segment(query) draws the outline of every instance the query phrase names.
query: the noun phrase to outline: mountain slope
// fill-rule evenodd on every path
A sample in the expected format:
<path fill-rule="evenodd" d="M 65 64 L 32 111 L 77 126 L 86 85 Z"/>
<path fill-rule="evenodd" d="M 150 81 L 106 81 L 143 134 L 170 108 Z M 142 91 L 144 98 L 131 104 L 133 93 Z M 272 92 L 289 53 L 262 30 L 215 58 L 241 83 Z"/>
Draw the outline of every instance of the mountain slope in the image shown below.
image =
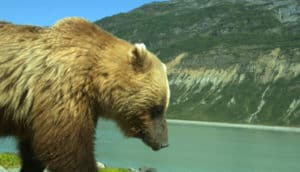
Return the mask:
<path fill-rule="evenodd" d="M 150 50 L 156 53 L 168 66 L 168 72 L 172 96 L 168 114 L 169 118 L 226 122 L 250 123 L 274 125 L 291 125 L 296 126 L 300 125 L 300 2 L 295 0 L 174 0 L 146 5 L 125 14 L 120 14 L 97 21 L 95 23 L 118 36 L 132 42 L 144 42 Z"/>

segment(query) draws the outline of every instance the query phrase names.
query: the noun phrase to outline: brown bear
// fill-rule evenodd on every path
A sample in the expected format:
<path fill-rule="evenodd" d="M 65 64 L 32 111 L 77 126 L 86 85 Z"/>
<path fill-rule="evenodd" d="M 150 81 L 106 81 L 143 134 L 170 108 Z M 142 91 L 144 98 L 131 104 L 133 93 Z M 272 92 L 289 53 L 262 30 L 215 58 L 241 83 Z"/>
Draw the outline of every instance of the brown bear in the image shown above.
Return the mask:
<path fill-rule="evenodd" d="M 51 27 L 22 26 L 1 22 L 0 27 L 0 136 L 15 136 L 19 142 L 20 155 L 22 159 L 21 172 L 41 172 L 45 167 L 54 172 L 96 172 L 97 168 L 94 156 L 94 137 L 98 116 L 114 120 L 126 136 L 138 138 L 154 150 L 158 150 L 168 145 L 167 128 L 164 114 L 167 109 L 170 95 L 165 66 L 155 55 L 148 51 L 143 44 L 131 44 L 108 33 L 97 26 L 83 19 L 77 18 L 67 18 L 59 21 Z"/>

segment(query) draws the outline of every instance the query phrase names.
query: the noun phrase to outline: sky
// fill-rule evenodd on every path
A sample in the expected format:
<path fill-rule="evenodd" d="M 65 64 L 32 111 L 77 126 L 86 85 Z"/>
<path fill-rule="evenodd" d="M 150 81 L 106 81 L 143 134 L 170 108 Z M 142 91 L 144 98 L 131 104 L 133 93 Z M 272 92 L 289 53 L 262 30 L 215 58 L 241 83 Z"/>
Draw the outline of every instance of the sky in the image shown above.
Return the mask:
<path fill-rule="evenodd" d="M 0 20 L 11 22 L 17 24 L 24 24 L 44 26 L 49 26 L 53 24 L 58 20 L 65 17 L 75 16 L 84 18 L 91 21 L 95 21 L 104 17 L 111 16 L 118 13 L 123 12 L 127 12 L 133 9 L 154 1 L 163 1 L 161 0 L 2 0 L 0 8 Z"/>

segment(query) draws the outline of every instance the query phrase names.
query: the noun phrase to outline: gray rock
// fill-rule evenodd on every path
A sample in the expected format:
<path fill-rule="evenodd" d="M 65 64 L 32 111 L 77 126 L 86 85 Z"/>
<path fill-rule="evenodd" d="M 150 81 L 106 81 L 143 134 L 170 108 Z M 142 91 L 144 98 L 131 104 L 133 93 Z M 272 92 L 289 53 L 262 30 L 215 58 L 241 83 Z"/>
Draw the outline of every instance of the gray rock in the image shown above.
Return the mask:
<path fill-rule="evenodd" d="M 154 168 L 144 167 L 140 168 L 139 167 L 139 172 L 156 172 L 158 171 Z"/>
<path fill-rule="evenodd" d="M 132 168 L 127 169 L 131 172 L 138 172 L 140 171 L 133 168 Z"/>

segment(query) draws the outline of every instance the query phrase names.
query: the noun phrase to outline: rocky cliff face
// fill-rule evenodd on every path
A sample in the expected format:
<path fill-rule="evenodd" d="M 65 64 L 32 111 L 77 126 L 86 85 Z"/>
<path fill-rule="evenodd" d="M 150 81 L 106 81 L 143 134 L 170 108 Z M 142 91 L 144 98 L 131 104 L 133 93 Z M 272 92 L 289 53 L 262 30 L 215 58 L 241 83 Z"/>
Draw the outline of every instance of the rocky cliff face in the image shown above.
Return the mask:
<path fill-rule="evenodd" d="M 300 118 L 300 65 L 299 61 L 300 57 L 300 49 L 294 49 L 287 52 L 279 48 L 262 51 L 258 54 L 248 49 L 230 50 L 230 53 L 236 51 L 240 52 L 245 51 L 249 52 L 240 54 L 250 58 L 254 55 L 258 56 L 255 60 L 251 60 L 245 64 L 237 63 L 230 64 L 225 67 L 208 67 L 204 66 L 198 67 L 190 67 L 183 61 L 188 61 L 192 63 L 199 63 L 197 59 L 201 57 L 188 56 L 186 53 L 178 56 L 172 61 L 168 63 L 169 69 L 169 75 L 172 92 L 172 106 L 169 112 L 171 114 L 177 114 L 176 117 L 183 119 L 218 121 L 235 122 L 286 125 L 297 125 Z M 222 47 L 209 50 L 200 55 L 202 57 L 214 58 L 215 64 L 218 64 L 218 59 L 227 56 L 231 56 Z M 298 60 L 298 62 L 292 62 L 293 58 Z"/>
<path fill-rule="evenodd" d="M 171 102 L 167 117 L 183 119 L 228 122 L 299 126 L 300 122 L 300 2 L 295 0 L 173 0 L 169 1 L 149 4 L 125 14 L 121 14 L 97 21 L 100 26 L 122 38 L 136 42 L 145 42 L 150 50 L 154 51 L 167 64 L 171 90 Z"/>

